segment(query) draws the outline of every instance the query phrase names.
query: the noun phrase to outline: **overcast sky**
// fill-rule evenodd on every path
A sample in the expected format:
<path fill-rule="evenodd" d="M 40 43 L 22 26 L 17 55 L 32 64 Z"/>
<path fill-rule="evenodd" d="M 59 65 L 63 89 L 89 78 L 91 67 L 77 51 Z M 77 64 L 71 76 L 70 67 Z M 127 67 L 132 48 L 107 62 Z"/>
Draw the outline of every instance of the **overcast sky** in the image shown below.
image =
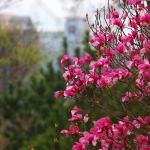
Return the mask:
<path fill-rule="evenodd" d="M 67 15 L 68 16 L 69 14 L 74 15 L 76 15 L 77 10 L 79 14 L 84 17 L 87 12 L 92 15 L 94 15 L 93 12 L 96 8 L 102 7 L 106 1 L 107 0 L 81 0 L 84 2 L 82 2 L 77 5 L 78 7 L 72 3 L 71 2 L 70 0 L 65 0 L 62 2 L 63 0 L 21 0 L 23 1 L 14 4 L 6 9 L 1 10 L 1 13 L 5 13 L 17 15 L 21 15 L 30 16 L 33 21 L 38 27 L 39 29 L 44 30 L 63 30 L 64 21 Z M 74 6 L 79 9 L 75 9 L 75 11 L 72 11 Z"/>

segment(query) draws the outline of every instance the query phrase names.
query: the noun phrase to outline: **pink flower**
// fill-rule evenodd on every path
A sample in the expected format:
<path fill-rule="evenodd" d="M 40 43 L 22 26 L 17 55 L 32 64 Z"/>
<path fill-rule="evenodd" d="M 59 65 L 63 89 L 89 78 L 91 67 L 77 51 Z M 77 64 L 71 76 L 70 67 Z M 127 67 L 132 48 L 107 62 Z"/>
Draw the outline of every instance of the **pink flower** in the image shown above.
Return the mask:
<path fill-rule="evenodd" d="M 63 75 L 63 78 L 71 84 L 73 84 L 73 74 L 74 73 L 70 72 L 70 69 L 69 71 L 65 71 Z"/>
<path fill-rule="evenodd" d="M 69 86 L 65 88 L 67 89 L 64 91 L 64 96 L 67 97 L 75 97 L 76 95 L 75 87 L 73 86 Z"/>
<path fill-rule="evenodd" d="M 124 45 L 120 44 L 117 46 L 117 50 L 119 53 L 123 53 L 124 51 Z"/>
<path fill-rule="evenodd" d="M 70 125 L 69 128 L 69 130 L 63 130 L 59 133 L 64 134 L 67 136 L 67 137 L 71 135 L 76 135 L 80 133 L 80 131 L 79 127 L 74 125 Z"/>
<path fill-rule="evenodd" d="M 77 65 L 82 66 L 84 65 L 86 61 L 84 57 L 83 59 L 82 57 L 78 59 L 78 62 L 76 62 Z"/>
<path fill-rule="evenodd" d="M 142 0 L 127 0 L 127 3 L 130 5 L 140 4 Z"/>
<path fill-rule="evenodd" d="M 86 114 L 83 119 L 85 123 L 87 123 L 89 119 L 89 118 L 88 114 Z"/>
<path fill-rule="evenodd" d="M 108 117 L 104 117 L 102 118 L 98 119 L 100 120 L 94 121 L 94 128 L 97 128 L 102 130 L 104 127 L 105 129 L 105 127 L 109 129 L 110 127 L 111 129 L 112 124 L 110 118 Z"/>
<path fill-rule="evenodd" d="M 135 21 L 131 20 L 129 25 L 136 30 L 138 29 L 138 27 Z"/>
<path fill-rule="evenodd" d="M 96 41 L 94 41 L 98 43 L 98 45 L 96 46 L 103 45 L 105 40 L 105 36 L 104 35 L 100 35 L 96 37 Z M 95 43 L 91 44 L 94 46 L 93 44 Z"/>
<path fill-rule="evenodd" d="M 131 62 L 133 61 L 126 61 L 125 64 L 129 69 L 131 68 L 133 63 Z"/>
<path fill-rule="evenodd" d="M 85 147 L 80 143 L 77 142 L 73 145 L 72 150 L 85 150 L 87 148 Z"/>
<path fill-rule="evenodd" d="M 94 82 L 94 79 L 91 77 L 89 76 L 91 75 L 85 75 L 85 77 L 84 81 L 86 85 L 91 84 L 95 83 Z"/>
<path fill-rule="evenodd" d="M 146 116 L 144 119 L 145 123 L 148 125 L 150 125 L 150 116 Z"/>
<path fill-rule="evenodd" d="M 141 19 L 142 22 L 145 23 L 150 23 L 150 14 L 144 14 L 144 15 Z"/>
<path fill-rule="evenodd" d="M 81 111 L 79 107 L 78 109 L 78 106 L 73 106 L 75 107 L 71 110 L 71 114 L 72 116 L 76 114 L 76 113 Z"/>
<path fill-rule="evenodd" d="M 69 119 L 68 120 L 73 122 L 80 121 L 81 121 L 83 117 L 82 118 L 82 114 L 75 114 L 81 111 L 77 106 L 73 106 L 75 107 L 71 110 L 71 115 L 73 116 Z"/>
<path fill-rule="evenodd" d="M 89 43 L 91 44 L 95 47 L 100 45 L 101 44 L 97 41 L 93 41 L 95 42 Z"/>
<path fill-rule="evenodd" d="M 150 42 L 148 32 L 150 28 L 150 13 L 149 15 L 150 8 L 144 0 L 126 0 L 127 4 L 136 6 L 131 6 L 121 5 L 124 7 L 120 16 L 118 11 L 112 6 L 109 7 L 108 15 L 105 16 L 104 21 L 107 21 L 104 27 L 99 19 L 103 15 L 97 11 L 95 24 L 90 26 L 93 32 L 93 37 L 88 41 L 98 50 L 95 50 L 95 58 L 86 52 L 84 57 L 70 57 L 65 54 L 61 61 L 61 65 L 65 70 L 63 76 L 67 84 L 64 91 L 55 93 L 55 97 L 59 97 L 63 94 L 66 97 L 74 97 L 75 103 L 82 104 L 82 99 L 79 95 L 83 95 L 83 106 L 85 103 L 85 111 L 90 114 L 90 121 L 87 113 L 83 115 L 84 111 L 76 106 L 71 110 L 71 116 L 68 120 L 71 122 L 68 130 L 64 130 L 60 131 L 67 136 L 76 135 L 79 140 L 73 145 L 72 150 L 83 150 L 95 148 L 101 150 L 106 150 L 110 149 L 115 150 L 127 149 L 134 144 L 136 145 L 132 148 L 143 150 L 150 150 L 149 139 L 150 132 L 148 130 L 150 123 L 150 116 L 144 116 L 144 114 L 147 114 L 143 108 L 143 114 L 142 112 L 143 117 L 139 116 L 135 118 L 130 113 L 126 110 L 122 115 L 117 112 L 123 113 L 120 110 L 119 105 L 120 95 L 123 95 L 121 99 L 124 102 L 129 102 L 123 105 L 129 105 L 134 101 L 141 102 L 141 101 L 148 103 L 150 92 L 150 61 L 149 63 Z M 99 118 L 99 119 L 93 122 L 93 126 L 89 129 L 91 124 L 92 118 L 97 118 L 97 113 L 100 109 L 100 116 L 105 115 L 110 107 L 108 114 L 113 110 L 112 120 L 108 117 Z M 134 108 L 129 111 L 135 111 L 133 114 L 136 116 L 135 109 Z M 120 107 L 124 109 L 129 109 L 130 108 L 121 106 Z M 111 99 L 110 100 L 107 106 L 107 99 Z M 120 117 L 129 114 L 125 117 Z M 64 67 L 66 63 L 67 67 Z M 78 125 L 81 125 L 80 129 Z M 118 111 L 113 109 L 118 109 Z"/>
<path fill-rule="evenodd" d="M 89 40 L 90 45 L 91 44 L 95 43 L 94 42 L 94 41 L 91 37 Z"/>
<path fill-rule="evenodd" d="M 120 19 L 118 18 L 116 18 L 112 20 L 113 25 L 120 26 L 118 27 L 123 28 L 123 25 Z"/>
<path fill-rule="evenodd" d="M 113 14 L 112 12 L 113 18 L 119 18 L 119 14 L 118 11 L 114 11 Z"/>
<path fill-rule="evenodd" d="M 138 130 L 141 126 L 141 123 L 140 125 L 139 121 L 135 120 L 134 119 L 133 124 Z"/>
<path fill-rule="evenodd" d="M 89 53 L 86 52 L 85 55 L 85 60 L 86 62 L 90 62 L 92 59 L 92 58 Z"/>
<path fill-rule="evenodd" d="M 134 55 L 133 61 L 132 61 L 135 66 L 138 66 L 141 62 L 142 58 L 140 56 L 136 55 L 135 57 Z"/>
<path fill-rule="evenodd" d="M 122 97 L 122 102 L 125 102 L 129 101 L 130 97 L 131 99 L 132 97 L 133 96 L 131 92 L 127 92 L 126 91 L 125 96 Z"/>
<path fill-rule="evenodd" d="M 65 64 L 65 63 L 71 61 L 73 59 L 67 55 L 64 55 L 61 60 L 60 64 L 63 69 Z"/>
<path fill-rule="evenodd" d="M 90 70 L 89 69 L 90 77 L 96 81 L 99 77 L 100 76 L 96 73 L 94 68 Z"/>
<path fill-rule="evenodd" d="M 98 69 L 96 68 L 101 67 L 105 65 L 110 63 L 110 57 L 100 57 L 97 61 L 93 61 L 90 63 L 90 67 L 94 69 Z"/>
<path fill-rule="evenodd" d="M 111 48 L 106 48 L 105 52 L 107 56 L 111 57 L 116 55 L 117 52 L 113 50 L 109 49 Z"/>
<path fill-rule="evenodd" d="M 70 119 L 67 120 L 72 121 L 76 121 L 74 122 L 78 121 L 81 121 L 82 119 L 82 114 L 75 114 L 77 115 L 73 115 Z"/>
<path fill-rule="evenodd" d="M 61 89 L 61 91 L 58 91 L 54 93 L 54 97 L 57 99 L 62 96 L 63 96 L 63 92 L 64 93 Z"/>
<path fill-rule="evenodd" d="M 69 131 L 64 129 L 65 130 L 63 130 L 59 133 L 64 134 L 66 135 L 64 136 L 68 136 L 66 137 L 70 136 L 70 132 Z"/>
<path fill-rule="evenodd" d="M 82 145 L 83 147 L 87 147 L 89 144 L 90 143 L 91 143 L 93 139 L 93 135 L 88 132 L 83 132 L 83 137 L 80 138 L 79 141 Z"/>
<path fill-rule="evenodd" d="M 74 125 L 70 125 L 69 128 L 69 130 L 70 134 L 74 135 L 75 134 L 79 134 L 80 132 L 80 131 L 79 127 Z"/>
<path fill-rule="evenodd" d="M 148 136 L 140 135 L 139 134 L 136 138 L 137 146 L 138 147 L 142 150 L 149 150 L 150 146 L 149 144 L 148 146 Z"/>

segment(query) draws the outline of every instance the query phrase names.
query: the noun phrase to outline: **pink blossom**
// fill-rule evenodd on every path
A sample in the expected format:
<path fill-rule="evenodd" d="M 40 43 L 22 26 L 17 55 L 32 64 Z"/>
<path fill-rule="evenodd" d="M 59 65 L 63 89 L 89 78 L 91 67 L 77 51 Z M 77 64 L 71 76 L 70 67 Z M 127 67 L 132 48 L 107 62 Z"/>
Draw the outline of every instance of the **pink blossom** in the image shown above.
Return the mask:
<path fill-rule="evenodd" d="M 131 99 L 132 97 L 133 96 L 131 92 L 127 92 L 126 91 L 125 96 L 122 97 L 122 102 L 125 102 L 129 101 L 130 97 Z"/>
<path fill-rule="evenodd" d="M 144 120 L 147 125 L 150 125 L 150 116 L 145 116 Z"/>
<path fill-rule="evenodd" d="M 108 117 L 104 117 L 102 118 L 98 119 L 100 120 L 94 121 L 94 128 L 97 128 L 102 130 L 104 127 L 109 128 L 107 129 L 111 128 L 112 124 L 110 118 Z"/>
<path fill-rule="evenodd" d="M 75 107 L 71 110 L 71 115 L 73 116 L 69 119 L 68 120 L 73 122 L 80 121 L 81 121 L 83 117 L 82 118 L 82 114 L 76 114 L 81 111 L 77 106 L 73 106 Z"/>
<path fill-rule="evenodd" d="M 81 121 L 82 119 L 82 114 L 78 114 L 74 115 L 69 119 L 67 120 L 72 121 Z"/>
<path fill-rule="evenodd" d="M 137 145 L 137 149 L 138 147 L 142 150 L 149 150 L 150 149 L 150 145 L 148 145 L 148 136 L 140 135 L 138 135 L 136 139 Z"/>
<path fill-rule="evenodd" d="M 113 18 L 119 18 L 119 14 L 118 11 L 114 11 L 113 14 L 112 12 Z"/>
<path fill-rule="evenodd" d="M 131 20 L 129 25 L 136 30 L 138 29 L 138 27 L 135 21 Z"/>
<path fill-rule="evenodd" d="M 91 37 L 89 40 L 90 45 L 91 44 L 95 43 L 94 42 L 94 41 Z"/>
<path fill-rule="evenodd" d="M 63 96 L 63 92 L 64 93 L 61 89 L 61 91 L 58 91 L 54 93 L 54 97 L 57 99 L 62 96 Z"/>
<path fill-rule="evenodd" d="M 59 97 L 63 94 L 66 98 L 74 97 L 75 103 L 80 104 L 83 102 L 83 109 L 82 110 L 76 106 L 71 111 L 71 116 L 68 120 L 71 125 L 70 125 L 68 130 L 64 130 L 60 131 L 67 136 L 76 135 L 79 140 L 73 144 L 72 150 L 84 150 L 95 147 L 97 149 L 102 150 L 106 150 L 110 149 L 115 150 L 127 149 L 134 144 L 136 149 L 145 150 L 150 150 L 149 139 L 150 134 L 148 126 L 150 125 L 150 116 L 144 116 L 146 114 L 144 108 L 142 114 L 143 116 L 133 117 L 139 114 L 134 114 L 135 109 L 130 109 L 129 105 L 134 105 L 133 101 L 137 101 L 137 103 L 141 103 L 141 105 L 149 100 L 150 90 L 150 63 L 149 61 L 150 43 L 148 31 L 150 28 L 150 13 L 149 15 L 150 8 L 144 0 L 127 0 L 126 3 L 133 6 L 121 5 L 124 7 L 120 14 L 114 6 L 109 7 L 108 15 L 105 16 L 104 21 L 107 21 L 105 27 L 98 18 L 94 24 L 89 27 L 93 30 L 93 35 L 88 42 L 95 47 L 95 57 L 92 57 L 89 53 L 85 53 L 85 56 L 77 58 L 78 57 L 70 57 L 66 55 L 62 58 L 61 63 L 62 68 L 64 68 L 65 72 L 63 76 L 67 84 L 64 91 L 60 92 L 57 92 L 55 97 Z M 111 117 L 105 116 L 94 121 L 91 119 L 99 117 L 98 115 L 102 116 L 109 113 Z M 98 16 L 102 17 L 101 13 L 97 9 L 97 18 Z M 112 107 L 115 113 L 110 114 L 110 112 Z M 123 104 L 118 103 L 121 99 L 123 103 Z M 109 105 L 112 105 L 109 111 Z M 134 115 L 130 115 L 132 111 Z M 83 96 L 81 99 L 79 95 Z M 123 108 L 124 113 L 121 112 Z M 88 115 L 90 114 L 90 121 Z M 64 65 L 67 63 L 67 67 Z M 118 114 L 119 110 L 121 114 Z M 84 113 L 88 111 L 88 114 Z"/>
<path fill-rule="evenodd" d="M 76 95 L 75 87 L 73 86 L 68 86 L 64 92 L 64 96 L 67 97 L 75 97 Z"/>
<path fill-rule="evenodd" d="M 83 119 L 86 124 L 89 120 L 89 118 L 88 114 L 86 114 Z"/>
<path fill-rule="evenodd" d="M 62 68 L 64 68 L 64 64 L 67 62 L 71 61 L 72 60 L 71 57 L 67 56 L 69 55 L 64 55 L 62 59 L 61 58 L 61 63 L 60 63 Z"/>
<path fill-rule="evenodd" d="M 129 69 L 131 68 L 133 63 L 131 62 L 133 61 L 126 61 L 125 64 Z"/>
<path fill-rule="evenodd" d="M 94 83 L 94 79 L 89 75 L 85 75 L 85 83 L 86 85 Z"/>
<path fill-rule="evenodd" d="M 127 0 L 127 2 L 129 5 L 133 5 L 141 3 L 142 0 Z"/>
<path fill-rule="evenodd" d="M 150 14 L 144 14 L 144 15 L 141 19 L 142 22 L 145 23 L 150 23 Z"/>
<path fill-rule="evenodd" d="M 120 19 L 118 18 L 116 18 L 112 20 L 113 25 L 120 26 L 118 27 L 123 28 L 123 25 Z"/>
<path fill-rule="evenodd" d="M 80 131 L 79 127 L 74 125 L 70 125 L 69 128 L 70 135 L 71 134 L 75 135 L 73 134 L 79 134 L 80 132 Z"/>
<path fill-rule="evenodd" d="M 78 59 L 77 58 L 77 62 L 74 62 L 79 66 L 83 66 L 84 65 L 86 60 L 84 59 L 86 58 L 82 58 L 82 57 Z"/>
<path fill-rule="evenodd" d="M 121 44 L 120 43 L 117 47 L 117 49 L 119 53 L 123 53 L 124 51 L 124 46 Z"/>
<path fill-rule="evenodd" d="M 59 133 L 64 134 L 66 135 L 64 136 L 68 136 L 66 137 L 70 136 L 70 132 L 69 131 L 64 129 L 65 130 L 63 130 Z"/>
<path fill-rule="evenodd" d="M 92 59 L 92 58 L 89 53 L 86 52 L 85 55 L 85 60 L 86 62 L 90 62 Z"/>
<path fill-rule="evenodd" d="M 63 75 L 63 78 L 71 84 L 73 84 L 73 80 L 74 82 L 73 77 L 73 73 L 69 71 L 65 71 Z"/>
<path fill-rule="evenodd" d="M 73 145 L 72 150 L 85 150 L 87 148 L 85 147 L 80 143 L 77 142 Z"/>
<path fill-rule="evenodd" d="M 78 106 L 74 106 L 72 110 L 71 109 L 71 114 L 72 116 L 81 111 L 80 107 L 79 109 Z"/>
<path fill-rule="evenodd" d="M 63 130 L 62 129 L 61 134 L 65 134 L 67 137 L 71 135 L 75 135 L 80 133 L 80 131 L 79 127 L 74 125 L 70 125 L 69 128 L 69 130 Z"/>

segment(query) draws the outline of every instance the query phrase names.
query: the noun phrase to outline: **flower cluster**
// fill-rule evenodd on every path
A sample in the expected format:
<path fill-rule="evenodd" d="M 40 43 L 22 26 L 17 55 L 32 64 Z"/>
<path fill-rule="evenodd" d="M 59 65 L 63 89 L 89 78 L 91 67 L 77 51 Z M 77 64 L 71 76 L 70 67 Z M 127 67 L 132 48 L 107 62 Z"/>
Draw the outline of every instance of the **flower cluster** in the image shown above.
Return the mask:
<path fill-rule="evenodd" d="M 88 87 L 99 90 L 103 89 L 107 89 L 111 90 L 115 85 L 120 84 L 125 85 L 126 89 L 122 94 L 122 97 L 118 100 L 123 107 L 127 102 L 139 101 L 143 103 L 148 100 L 150 100 L 150 28 L 150 6 L 143 0 L 128 0 L 124 3 L 119 3 L 122 10 L 118 12 L 115 8 L 108 6 L 108 14 L 106 14 L 106 10 L 104 10 L 104 15 L 105 25 L 103 25 L 101 21 L 102 13 L 97 10 L 96 19 L 95 24 L 91 25 L 90 27 L 93 32 L 93 36 L 89 39 L 89 43 L 96 48 L 96 59 L 87 53 L 82 57 L 77 57 L 64 55 L 61 61 L 61 66 L 65 71 L 63 75 L 65 82 L 66 80 L 67 85 L 64 91 L 58 91 L 54 94 L 56 98 L 63 96 L 66 98 L 72 97 L 77 98 L 78 94 L 82 95 L 86 95 Z M 123 119 L 118 119 L 118 123 L 113 123 L 110 119 L 110 117 L 101 118 L 94 122 L 94 126 L 88 131 L 82 131 L 78 125 L 78 122 L 83 122 L 87 123 L 89 121 L 89 117 L 86 113 L 85 117 L 80 113 L 81 111 L 76 105 L 71 112 L 72 116 L 69 121 L 76 124 L 70 126 L 68 130 L 64 130 L 60 131 L 67 136 L 74 135 L 80 136 L 79 141 L 74 144 L 72 150 L 85 150 L 90 145 L 91 145 L 101 150 L 133 148 L 142 150 L 146 150 L 150 149 L 150 146 L 148 142 L 150 134 L 148 130 L 150 125 L 150 116 L 142 117 L 138 116 L 134 117 L 127 113 Z M 95 91 L 94 89 L 92 94 L 94 101 L 97 101 Z"/>
<path fill-rule="evenodd" d="M 75 150 L 85 150 L 90 144 L 93 146 L 98 148 L 102 150 L 115 149 L 124 149 L 129 148 L 128 145 L 130 144 L 128 144 L 130 137 L 132 137 L 132 141 L 134 145 L 136 145 L 136 147 L 135 148 L 143 150 L 147 150 L 150 149 L 150 145 L 148 143 L 148 137 L 150 134 L 150 133 L 146 133 L 148 134 L 146 135 L 139 134 L 135 135 L 136 132 L 142 128 L 144 128 L 150 125 L 150 117 L 146 117 L 143 119 L 140 117 L 137 118 L 132 121 L 133 122 L 129 121 L 128 117 L 124 118 L 123 117 L 123 121 L 119 121 L 119 123 L 113 124 L 112 123 L 109 117 L 104 117 L 94 122 L 94 124 L 93 128 L 91 128 L 89 132 L 87 131 L 82 132 L 82 137 L 79 138 L 79 141 L 74 144 L 72 149 Z"/>
<path fill-rule="evenodd" d="M 72 116 L 72 118 L 68 120 L 76 124 L 76 125 L 70 125 L 68 130 L 62 130 L 61 133 L 66 135 L 67 136 L 76 135 L 80 136 L 79 141 L 74 144 L 72 148 L 72 150 L 85 150 L 88 146 L 93 145 L 91 146 L 97 147 L 102 150 L 113 149 L 120 149 L 129 148 L 129 142 L 132 142 L 132 144 L 136 145 L 135 148 L 143 150 L 147 150 L 150 149 L 150 145 L 148 143 L 148 136 L 150 136 L 150 132 L 146 132 L 147 129 L 150 125 L 150 116 L 143 117 L 145 118 L 140 117 L 140 116 L 131 121 L 130 121 L 128 117 L 124 117 L 122 120 L 117 123 L 113 124 L 109 117 L 105 117 L 101 118 L 98 120 L 93 122 L 93 127 L 88 131 L 80 131 L 80 129 L 78 125 L 77 124 L 77 122 L 82 121 L 83 121 L 82 115 L 80 114 L 75 114 L 81 110 L 76 106 L 75 106 L 71 112 Z M 145 131 L 144 135 L 140 134 L 140 130 L 145 130 Z M 132 141 L 128 139 L 132 137 Z M 76 117 L 79 116 L 81 117 Z"/>
<path fill-rule="evenodd" d="M 61 65 L 65 70 L 63 76 L 65 80 L 68 84 L 64 92 L 58 92 L 56 97 L 63 95 L 66 97 L 76 97 L 77 93 L 81 93 L 85 92 L 87 86 L 92 85 L 96 86 L 98 88 L 104 88 L 111 87 L 119 81 L 121 81 L 127 78 L 136 78 L 134 83 L 136 90 L 132 94 L 129 90 L 124 95 L 121 101 L 127 101 L 132 98 L 133 99 L 137 98 L 142 99 L 150 94 L 150 80 L 149 76 L 150 72 L 150 65 L 147 53 L 150 53 L 150 43 L 149 36 L 146 32 L 150 30 L 150 20 L 148 20 L 150 15 L 145 12 L 144 1 L 128 1 L 129 4 L 138 4 L 134 14 L 132 11 L 128 13 L 125 10 L 122 15 L 123 17 L 119 19 L 119 13 L 114 9 L 110 12 L 107 18 L 109 22 L 109 26 L 105 28 L 101 27 L 93 33 L 93 37 L 89 41 L 92 45 L 97 47 L 100 55 L 97 60 L 93 60 L 91 56 L 87 53 L 85 53 L 85 56 L 80 58 L 64 55 L 61 61 Z M 116 32 L 112 30 L 114 25 L 118 27 Z M 71 64 L 69 66 L 65 66 L 66 62 Z M 85 70 L 85 65 L 89 68 Z M 125 32 L 126 27 L 128 29 L 126 33 Z M 147 6 L 147 12 L 149 9 Z M 120 21 L 116 21 L 117 18 Z M 125 23 L 128 21 L 130 23 Z M 140 26 L 144 26 L 144 28 Z"/>
<path fill-rule="evenodd" d="M 88 122 L 89 118 L 88 114 L 85 114 L 84 118 L 82 114 L 80 114 L 78 113 L 82 111 L 76 106 L 74 106 L 73 110 L 71 112 L 72 117 L 69 119 L 68 120 L 68 121 L 76 123 L 76 122 L 83 121 L 86 123 Z M 79 134 L 81 134 L 79 127 L 76 125 L 70 125 L 69 128 L 69 130 L 62 130 L 61 133 L 66 135 L 67 136 Z"/>

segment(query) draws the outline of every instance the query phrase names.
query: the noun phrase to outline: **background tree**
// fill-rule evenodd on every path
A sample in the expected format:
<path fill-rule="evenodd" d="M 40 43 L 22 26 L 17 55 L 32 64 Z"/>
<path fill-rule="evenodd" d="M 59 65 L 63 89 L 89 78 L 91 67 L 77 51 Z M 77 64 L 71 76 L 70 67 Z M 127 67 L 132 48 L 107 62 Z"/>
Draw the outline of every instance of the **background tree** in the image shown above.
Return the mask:
<path fill-rule="evenodd" d="M 63 54 L 68 54 L 68 47 L 67 38 L 65 37 L 63 37 L 62 48 L 63 46 Z"/>
<path fill-rule="evenodd" d="M 5 89 L 6 86 L 7 88 L 7 83 L 12 80 L 20 80 L 24 79 L 27 75 L 34 71 L 38 64 L 41 58 L 40 54 L 40 50 L 38 44 L 38 36 L 37 32 L 33 29 L 23 31 L 19 29 L 14 29 L 14 28 L 10 30 L 1 27 L 0 30 L 0 74 L 1 72 L 0 79 L 1 84 L 0 82 L 1 89 Z"/>
<path fill-rule="evenodd" d="M 3 92 L 0 97 L 0 106 L 1 104 L 0 113 L 0 131 L 1 139 L 5 139 L 5 143 L 3 143 L 3 150 L 22 150 L 31 149 L 33 145 L 35 148 L 39 148 L 44 150 L 55 149 L 60 149 L 65 150 L 67 143 L 68 139 L 66 139 L 61 136 L 59 136 L 59 132 L 62 127 L 66 125 L 65 121 L 67 112 L 65 107 L 62 101 L 55 101 L 53 95 L 54 91 L 64 87 L 63 79 L 62 79 L 60 71 L 56 73 L 50 63 L 47 70 L 41 69 L 41 73 L 37 76 L 33 76 L 30 80 L 28 87 L 23 85 L 19 82 L 14 84 L 10 84 L 8 90 Z"/>

